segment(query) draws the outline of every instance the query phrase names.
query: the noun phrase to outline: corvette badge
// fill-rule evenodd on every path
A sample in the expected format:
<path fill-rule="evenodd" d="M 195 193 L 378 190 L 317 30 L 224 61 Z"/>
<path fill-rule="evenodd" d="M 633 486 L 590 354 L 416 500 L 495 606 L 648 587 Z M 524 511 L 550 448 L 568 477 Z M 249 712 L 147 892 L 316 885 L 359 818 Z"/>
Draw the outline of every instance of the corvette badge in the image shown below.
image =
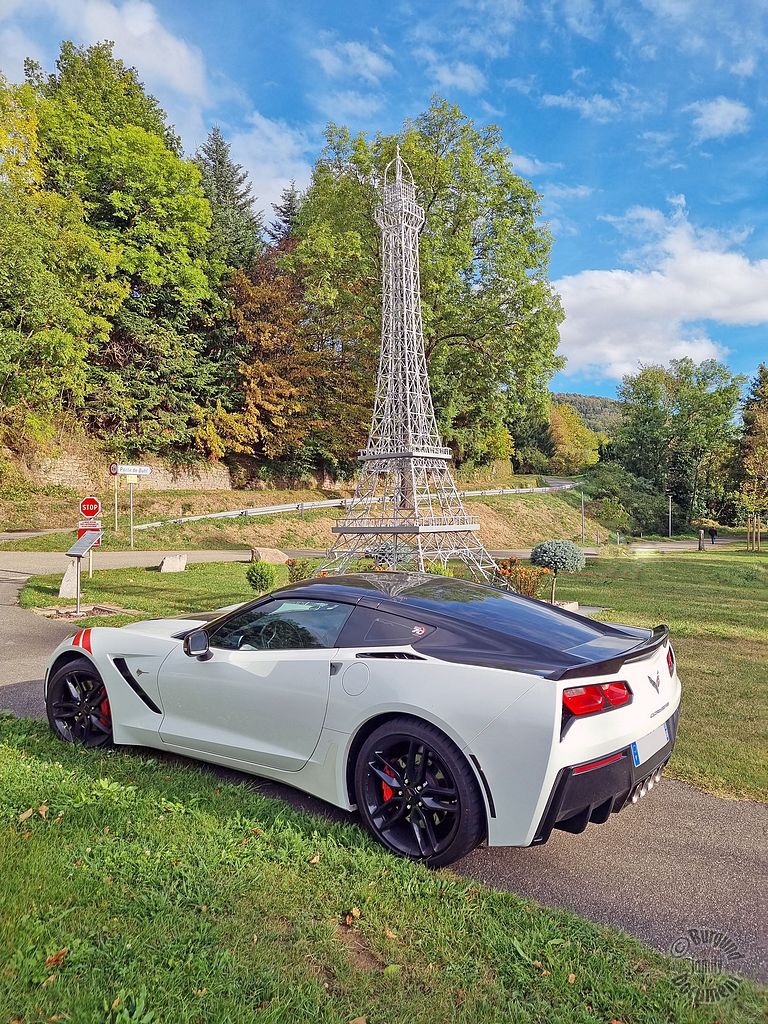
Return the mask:
<path fill-rule="evenodd" d="M 661 681 L 659 672 L 657 671 L 655 680 L 652 676 L 648 676 L 649 681 L 656 691 L 658 693 L 660 689 L 660 685 Z"/>

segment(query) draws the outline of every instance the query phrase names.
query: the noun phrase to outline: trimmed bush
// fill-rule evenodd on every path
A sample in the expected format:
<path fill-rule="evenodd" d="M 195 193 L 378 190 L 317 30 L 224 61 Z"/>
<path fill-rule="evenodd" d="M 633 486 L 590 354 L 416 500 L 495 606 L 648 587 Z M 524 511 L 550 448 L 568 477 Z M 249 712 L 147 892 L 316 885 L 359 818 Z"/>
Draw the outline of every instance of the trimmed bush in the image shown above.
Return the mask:
<path fill-rule="evenodd" d="M 252 589 L 259 593 L 265 592 L 273 587 L 276 581 L 277 575 L 276 567 L 263 561 L 257 561 L 250 564 L 246 571 L 246 579 Z"/>
<path fill-rule="evenodd" d="M 553 573 L 550 600 L 554 604 L 557 578 L 558 572 L 581 572 L 584 568 L 587 561 L 583 552 L 573 541 L 564 540 L 554 540 L 538 543 L 531 552 L 531 563 L 536 566 L 548 569 Z"/>

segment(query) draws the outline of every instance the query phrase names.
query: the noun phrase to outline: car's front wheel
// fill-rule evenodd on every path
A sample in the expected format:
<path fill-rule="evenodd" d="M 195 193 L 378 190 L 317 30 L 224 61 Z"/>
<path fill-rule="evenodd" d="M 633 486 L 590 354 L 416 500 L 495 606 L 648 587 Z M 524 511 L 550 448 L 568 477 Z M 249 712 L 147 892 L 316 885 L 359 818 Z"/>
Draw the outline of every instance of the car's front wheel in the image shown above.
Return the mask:
<path fill-rule="evenodd" d="M 486 828 L 484 804 L 474 773 L 456 745 L 433 725 L 413 719 L 397 718 L 388 721 L 371 733 L 362 744 L 356 763 L 354 780 L 357 805 L 363 820 L 380 844 L 399 855 L 438 867 L 453 863 L 474 849 L 484 838 Z"/>
<path fill-rule="evenodd" d="M 110 705 L 105 686 L 95 666 L 86 658 L 78 658 L 68 662 L 53 673 L 49 682 L 46 698 L 46 707 L 49 724 L 56 735 L 66 742 L 78 743 L 91 748 L 104 746 L 112 741 L 112 725 Z"/>

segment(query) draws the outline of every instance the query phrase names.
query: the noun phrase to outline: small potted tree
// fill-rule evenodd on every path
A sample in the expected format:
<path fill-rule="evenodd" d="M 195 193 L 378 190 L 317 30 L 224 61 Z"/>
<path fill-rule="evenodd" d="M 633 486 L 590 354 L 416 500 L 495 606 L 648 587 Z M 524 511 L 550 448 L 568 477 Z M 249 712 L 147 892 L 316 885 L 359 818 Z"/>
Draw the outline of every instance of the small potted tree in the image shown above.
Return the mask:
<path fill-rule="evenodd" d="M 552 540 L 539 543 L 533 549 L 531 553 L 531 564 L 548 569 L 552 572 L 550 602 L 554 604 L 555 600 L 557 576 L 559 572 L 580 572 L 585 568 L 586 560 L 583 551 L 571 541 L 565 540 Z"/>

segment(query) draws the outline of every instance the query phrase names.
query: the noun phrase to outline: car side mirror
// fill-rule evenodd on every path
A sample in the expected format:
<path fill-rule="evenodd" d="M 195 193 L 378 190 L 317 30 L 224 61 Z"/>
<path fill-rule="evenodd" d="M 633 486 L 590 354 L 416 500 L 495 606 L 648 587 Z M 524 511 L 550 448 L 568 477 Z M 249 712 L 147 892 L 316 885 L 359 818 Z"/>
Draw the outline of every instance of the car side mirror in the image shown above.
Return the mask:
<path fill-rule="evenodd" d="M 185 636 L 183 640 L 183 652 L 189 657 L 194 657 L 202 659 L 210 657 L 209 638 L 207 631 L 202 628 L 193 631 Z"/>

